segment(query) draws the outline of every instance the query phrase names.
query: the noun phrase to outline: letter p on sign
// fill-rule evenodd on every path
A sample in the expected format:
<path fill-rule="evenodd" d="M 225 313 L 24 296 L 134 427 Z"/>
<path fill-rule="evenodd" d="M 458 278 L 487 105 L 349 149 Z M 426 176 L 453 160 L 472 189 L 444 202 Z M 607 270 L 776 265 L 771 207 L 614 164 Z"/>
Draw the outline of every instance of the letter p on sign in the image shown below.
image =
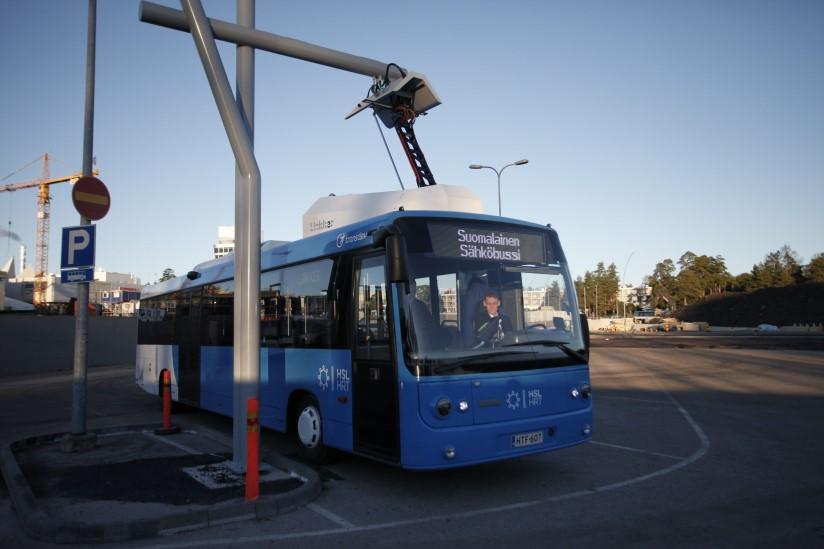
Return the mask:
<path fill-rule="evenodd" d="M 89 241 L 89 233 L 84 230 L 69 230 L 68 257 L 68 264 L 75 264 L 75 252 L 84 250 L 88 247 Z"/>
<path fill-rule="evenodd" d="M 63 228 L 63 232 L 61 256 L 61 269 L 73 269 L 81 267 L 93 267 L 95 258 L 95 225 L 87 225 L 89 226 L 67 227 Z"/>

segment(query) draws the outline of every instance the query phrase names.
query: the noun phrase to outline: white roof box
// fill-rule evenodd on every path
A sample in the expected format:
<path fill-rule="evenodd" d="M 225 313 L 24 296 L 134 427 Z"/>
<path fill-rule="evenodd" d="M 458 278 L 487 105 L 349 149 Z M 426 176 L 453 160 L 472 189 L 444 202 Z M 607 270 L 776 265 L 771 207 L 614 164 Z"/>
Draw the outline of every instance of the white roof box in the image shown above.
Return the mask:
<path fill-rule="evenodd" d="M 324 197 L 317 200 L 306 212 L 303 217 L 303 237 L 307 237 L 386 213 L 399 210 L 402 206 L 405 211 L 423 210 L 452 211 L 470 213 L 483 213 L 482 201 L 470 190 L 464 187 L 439 184 L 406 190 Z"/>

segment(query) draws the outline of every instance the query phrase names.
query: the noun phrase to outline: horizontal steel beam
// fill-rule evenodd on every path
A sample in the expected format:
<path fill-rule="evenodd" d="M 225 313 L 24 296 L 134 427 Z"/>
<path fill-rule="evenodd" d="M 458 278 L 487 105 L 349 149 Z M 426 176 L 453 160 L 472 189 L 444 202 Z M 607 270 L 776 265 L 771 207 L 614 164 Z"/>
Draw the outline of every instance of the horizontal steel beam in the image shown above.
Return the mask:
<path fill-rule="evenodd" d="M 209 18 L 215 39 L 250 47 L 371 77 L 384 77 L 388 64 L 376 60 L 354 55 L 290 38 L 246 27 L 220 20 Z M 141 21 L 189 33 L 189 27 L 185 12 L 141 0 L 139 15 Z M 389 67 L 390 80 L 401 77 L 401 73 L 395 64 Z"/>

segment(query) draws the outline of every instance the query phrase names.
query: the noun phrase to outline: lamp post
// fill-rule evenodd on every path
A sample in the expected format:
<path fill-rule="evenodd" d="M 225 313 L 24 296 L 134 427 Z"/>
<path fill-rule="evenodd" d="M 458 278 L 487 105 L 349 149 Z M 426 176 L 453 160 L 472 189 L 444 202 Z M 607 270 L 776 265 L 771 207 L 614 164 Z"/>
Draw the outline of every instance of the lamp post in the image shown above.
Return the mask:
<path fill-rule="evenodd" d="M 504 166 L 499 170 L 493 167 L 484 165 L 472 164 L 469 167 L 469 169 L 491 169 L 497 174 L 498 194 L 499 216 L 501 216 L 501 193 L 500 180 L 502 172 L 508 167 L 515 165 L 523 165 L 528 163 L 528 159 L 522 159 L 515 162 L 508 164 Z"/>

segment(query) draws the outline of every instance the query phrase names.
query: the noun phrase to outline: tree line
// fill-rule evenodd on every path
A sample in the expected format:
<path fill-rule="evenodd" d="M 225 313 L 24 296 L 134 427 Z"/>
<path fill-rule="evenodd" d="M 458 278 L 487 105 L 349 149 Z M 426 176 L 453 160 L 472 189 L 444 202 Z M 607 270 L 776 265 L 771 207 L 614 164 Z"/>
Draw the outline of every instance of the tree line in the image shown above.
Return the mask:
<path fill-rule="evenodd" d="M 590 315 L 597 317 L 614 315 L 619 312 L 623 313 L 624 305 L 617 302 L 620 280 L 615 263 L 610 263 L 606 268 L 603 262 L 599 262 L 594 272 L 586 271 L 583 277 L 578 276 L 575 283 L 577 297 L 580 308 Z M 631 307 L 626 310 L 631 312 Z"/>
<path fill-rule="evenodd" d="M 684 307 L 710 296 L 730 292 L 750 292 L 764 288 L 780 287 L 811 282 L 824 282 L 824 253 L 815 254 L 805 265 L 798 254 L 787 244 L 779 249 L 766 254 L 763 261 L 753 265 L 752 270 L 735 276 L 729 273 L 722 256 L 698 255 L 690 251 L 685 252 L 676 262 L 668 258 L 657 263 L 653 272 L 643 280 L 652 290 L 650 304 L 656 308 L 674 310 Z M 611 263 L 607 268 L 601 261 L 593 272 L 588 271 L 576 280 L 576 290 L 581 307 L 593 315 L 623 314 L 623 305 L 617 299 L 619 280 L 615 264 Z M 628 313 L 631 306 L 627 305 Z"/>

